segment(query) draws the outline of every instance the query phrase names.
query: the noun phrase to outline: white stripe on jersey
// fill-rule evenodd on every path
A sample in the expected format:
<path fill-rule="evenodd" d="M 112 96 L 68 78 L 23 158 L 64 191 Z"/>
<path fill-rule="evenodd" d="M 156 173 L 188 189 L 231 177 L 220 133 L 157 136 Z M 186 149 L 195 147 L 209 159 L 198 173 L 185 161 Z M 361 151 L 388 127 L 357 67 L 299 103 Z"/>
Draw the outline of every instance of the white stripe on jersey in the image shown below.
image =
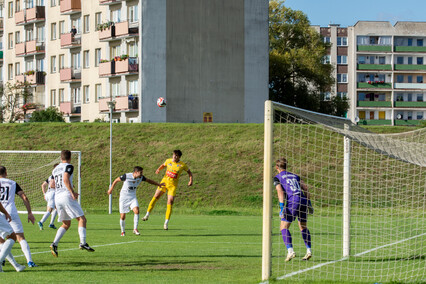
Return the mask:
<path fill-rule="evenodd" d="M 15 181 L 5 178 L 0 178 L 0 201 L 5 208 L 8 212 L 10 214 L 17 212 L 17 210 L 15 204 L 15 196 L 17 192 L 17 186 L 20 192 L 20 190 L 21 190 L 19 186 Z"/>
<path fill-rule="evenodd" d="M 133 173 L 126 173 L 119 178 L 123 181 L 124 181 L 123 184 L 122 188 L 120 192 L 120 196 L 136 196 L 136 189 L 141 182 L 146 180 L 146 179 L 143 175 L 139 178 L 135 179 L 133 176 Z"/>
<path fill-rule="evenodd" d="M 67 163 L 61 163 L 52 171 L 52 175 L 55 181 L 55 193 L 58 194 L 64 193 L 66 192 L 70 194 L 69 190 L 66 187 L 63 181 L 63 178 L 66 171 L 70 175 L 69 179 L 71 187 L 72 190 L 73 188 L 73 167 L 71 164 Z"/>

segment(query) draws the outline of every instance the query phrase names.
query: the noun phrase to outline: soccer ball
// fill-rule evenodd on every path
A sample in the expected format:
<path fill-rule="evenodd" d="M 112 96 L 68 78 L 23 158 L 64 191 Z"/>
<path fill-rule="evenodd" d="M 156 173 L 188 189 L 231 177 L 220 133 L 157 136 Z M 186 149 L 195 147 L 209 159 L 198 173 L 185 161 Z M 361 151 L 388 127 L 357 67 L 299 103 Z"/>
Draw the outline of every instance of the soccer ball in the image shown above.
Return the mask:
<path fill-rule="evenodd" d="M 157 103 L 158 107 L 165 107 L 166 105 L 166 101 L 163 97 L 159 97 L 157 100 Z"/>

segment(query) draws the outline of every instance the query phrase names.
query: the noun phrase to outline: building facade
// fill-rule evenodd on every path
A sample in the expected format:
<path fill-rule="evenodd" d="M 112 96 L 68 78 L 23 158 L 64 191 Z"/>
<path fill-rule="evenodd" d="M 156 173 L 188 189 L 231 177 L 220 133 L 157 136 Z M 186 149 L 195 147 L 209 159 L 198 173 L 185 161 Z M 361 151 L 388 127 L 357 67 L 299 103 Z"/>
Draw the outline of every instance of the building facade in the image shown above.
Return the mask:
<path fill-rule="evenodd" d="M 27 82 L 33 94 L 32 102 L 43 108 L 54 106 L 62 112 L 68 122 L 89 122 L 109 119 L 108 101 L 114 100 L 113 122 L 237 122 L 258 123 L 263 121 L 263 103 L 268 97 L 268 0 L 217 0 L 213 1 L 199 0 L 95 0 L 91 1 L 73 0 L 5 0 L 4 5 L 4 61 L 2 72 L 6 83 Z M 160 109 L 156 104 L 157 97 L 165 97 L 168 106 Z"/>

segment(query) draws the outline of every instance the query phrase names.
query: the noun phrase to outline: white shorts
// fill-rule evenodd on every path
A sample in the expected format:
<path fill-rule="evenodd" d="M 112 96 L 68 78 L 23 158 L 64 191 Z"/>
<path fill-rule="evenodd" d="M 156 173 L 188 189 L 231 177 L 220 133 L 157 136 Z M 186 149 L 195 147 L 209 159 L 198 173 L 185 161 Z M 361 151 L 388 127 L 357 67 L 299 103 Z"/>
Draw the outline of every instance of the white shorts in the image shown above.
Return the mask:
<path fill-rule="evenodd" d="M 4 214 L 0 213 L 0 237 L 4 239 L 5 240 L 9 235 L 13 233 L 13 229 L 10 225 L 10 224 L 6 219 Z"/>
<path fill-rule="evenodd" d="M 53 191 L 48 191 L 45 195 L 45 199 L 47 203 L 47 206 L 54 209 L 55 207 L 55 192 Z"/>
<path fill-rule="evenodd" d="M 58 220 L 59 222 L 71 220 L 85 215 L 80 205 L 77 200 L 72 199 L 72 197 L 67 193 L 65 194 L 57 195 L 56 193 L 55 198 L 56 207 L 58 215 Z"/>
<path fill-rule="evenodd" d="M 16 212 L 10 214 L 12 218 L 12 221 L 9 223 L 15 233 L 24 233 L 24 231 L 23 226 L 18 213 Z"/>
<path fill-rule="evenodd" d="M 126 213 L 131 212 L 129 211 L 134 209 L 132 208 L 139 207 L 138 201 L 136 197 L 120 196 L 119 201 L 119 209 L 120 213 Z"/>

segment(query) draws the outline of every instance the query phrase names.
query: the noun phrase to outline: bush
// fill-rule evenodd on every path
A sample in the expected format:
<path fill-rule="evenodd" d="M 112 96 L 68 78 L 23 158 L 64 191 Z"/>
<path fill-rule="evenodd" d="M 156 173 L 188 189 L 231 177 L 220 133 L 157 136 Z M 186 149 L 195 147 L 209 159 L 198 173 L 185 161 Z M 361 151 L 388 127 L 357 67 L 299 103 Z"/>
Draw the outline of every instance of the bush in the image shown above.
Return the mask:
<path fill-rule="evenodd" d="M 55 107 L 46 108 L 48 109 L 33 112 L 29 121 L 32 122 L 65 122 L 62 113 L 58 111 Z"/>

